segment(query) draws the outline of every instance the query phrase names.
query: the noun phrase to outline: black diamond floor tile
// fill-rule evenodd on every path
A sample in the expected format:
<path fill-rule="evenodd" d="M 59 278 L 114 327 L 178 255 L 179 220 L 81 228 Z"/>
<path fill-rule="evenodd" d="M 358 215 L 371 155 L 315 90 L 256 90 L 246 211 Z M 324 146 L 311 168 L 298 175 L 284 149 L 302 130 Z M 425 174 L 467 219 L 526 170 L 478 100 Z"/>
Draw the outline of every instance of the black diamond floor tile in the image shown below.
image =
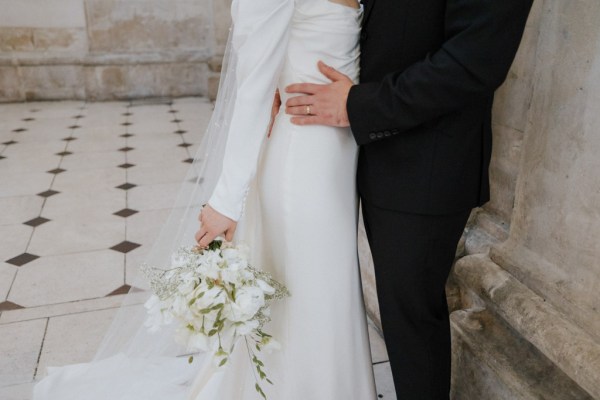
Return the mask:
<path fill-rule="evenodd" d="M 126 117 L 134 115 L 132 113 L 128 112 L 125 113 L 123 113 L 122 116 L 126 116 Z"/>
<path fill-rule="evenodd" d="M 84 118 L 84 115 L 76 115 L 71 118 L 75 119 L 79 119 Z"/>
<path fill-rule="evenodd" d="M 18 143 L 19 142 L 17 142 L 13 140 L 9 140 L 11 141 L 2 142 L 2 144 L 6 145 L 10 145 Z"/>
<path fill-rule="evenodd" d="M 70 141 L 78 139 L 75 137 L 67 137 L 62 139 L 64 141 Z"/>
<path fill-rule="evenodd" d="M 56 168 L 51 170 L 46 171 L 46 172 L 54 174 L 58 174 L 67 171 L 64 169 L 60 168 Z"/>
<path fill-rule="evenodd" d="M 175 119 L 170 122 L 174 123 L 177 123 L 184 122 L 180 119 Z"/>
<path fill-rule="evenodd" d="M 0 160 L 6 158 L 5 156 L 1 156 L 0 154 Z"/>
<path fill-rule="evenodd" d="M 132 188 L 137 186 L 137 185 L 130 183 L 125 183 L 123 184 L 115 187 L 117 188 L 125 190 L 128 190 Z"/>
<path fill-rule="evenodd" d="M 191 163 L 189 164 L 193 163 L 194 159 L 192 158 L 188 158 L 182 161 L 185 163 Z"/>
<path fill-rule="evenodd" d="M 21 132 L 27 131 L 27 129 L 23 128 L 16 128 L 18 129 L 14 129 L 12 132 L 20 133 Z"/>
<path fill-rule="evenodd" d="M 186 148 L 192 146 L 192 144 L 190 143 L 182 143 L 177 146 L 182 147 Z"/>
<path fill-rule="evenodd" d="M 129 293 L 131 286 L 126 284 L 125 284 L 114 290 L 107 295 L 107 297 L 110 296 L 125 294 Z"/>
<path fill-rule="evenodd" d="M 23 309 L 24 307 L 15 303 L 9 301 L 5 301 L 0 303 L 0 312 L 7 311 L 15 310 L 19 309 Z"/>
<path fill-rule="evenodd" d="M 120 125 L 124 126 L 130 126 L 133 124 L 130 122 L 125 122 Z"/>
<path fill-rule="evenodd" d="M 49 221 L 51 220 L 43 217 L 37 217 L 28 221 L 24 222 L 24 224 L 29 226 L 36 227 L 40 225 Z"/>
<path fill-rule="evenodd" d="M 173 133 L 178 134 L 183 134 L 187 132 L 188 131 L 182 130 L 178 130 Z"/>
<path fill-rule="evenodd" d="M 111 249 L 119 252 L 126 253 L 127 253 L 141 246 L 140 244 L 128 241 L 124 241 L 110 248 Z"/>
<path fill-rule="evenodd" d="M 117 150 L 125 152 L 135 149 L 134 148 L 126 146 L 127 147 L 123 147 Z"/>
<path fill-rule="evenodd" d="M 173 110 L 169 110 L 168 113 L 174 114 L 178 112 L 177 110 L 171 109 Z"/>
<path fill-rule="evenodd" d="M 21 266 L 30 262 L 38 258 L 39 258 L 39 256 L 25 252 L 19 255 L 8 260 L 5 261 L 8 263 L 17 266 Z"/>
<path fill-rule="evenodd" d="M 127 169 L 132 167 L 136 165 L 135 164 L 126 163 L 118 165 L 119 168 L 122 168 Z"/>
<path fill-rule="evenodd" d="M 121 137 L 127 138 L 135 135 L 131 134 L 132 133 L 126 133 L 124 134 L 118 135 Z"/>
<path fill-rule="evenodd" d="M 136 210 L 131 209 L 127 208 L 125 208 L 121 210 L 112 214 L 119 216 L 126 218 L 139 212 Z"/>
<path fill-rule="evenodd" d="M 67 127 L 70 129 L 77 129 L 81 127 L 78 125 L 73 125 L 71 126 Z"/>
<path fill-rule="evenodd" d="M 66 151 L 61 151 L 63 152 L 56 153 L 54 154 L 61 156 L 65 156 L 73 154 L 72 152 Z"/>
<path fill-rule="evenodd" d="M 37 193 L 38 196 L 44 197 L 46 198 L 54 195 L 60 193 L 59 191 L 52 190 L 48 190 L 43 192 Z"/>
<path fill-rule="evenodd" d="M 29 117 L 27 118 L 22 119 L 22 121 L 27 122 L 34 121 L 35 119 L 36 118 Z"/>

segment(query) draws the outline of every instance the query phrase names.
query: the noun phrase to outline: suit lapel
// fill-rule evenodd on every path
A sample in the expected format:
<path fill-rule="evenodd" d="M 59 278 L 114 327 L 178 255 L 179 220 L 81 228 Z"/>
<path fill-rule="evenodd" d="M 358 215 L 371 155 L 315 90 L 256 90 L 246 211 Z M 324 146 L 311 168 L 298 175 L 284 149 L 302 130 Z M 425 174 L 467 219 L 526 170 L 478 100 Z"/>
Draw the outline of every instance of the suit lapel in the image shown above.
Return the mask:
<path fill-rule="evenodd" d="M 366 0 L 364 15 L 363 20 L 363 26 L 365 25 L 368 19 L 372 9 L 373 5 L 374 4 L 376 0 Z"/>

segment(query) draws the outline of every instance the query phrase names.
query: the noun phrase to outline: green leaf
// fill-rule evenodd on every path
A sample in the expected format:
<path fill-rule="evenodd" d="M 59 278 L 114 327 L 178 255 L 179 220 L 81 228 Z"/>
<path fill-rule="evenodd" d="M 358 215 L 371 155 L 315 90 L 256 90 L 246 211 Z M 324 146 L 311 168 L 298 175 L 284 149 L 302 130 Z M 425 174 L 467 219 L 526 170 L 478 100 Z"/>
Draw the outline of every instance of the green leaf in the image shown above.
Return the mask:
<path fill-rule="evenodd" d="M 194 357 L 192 356 L 191 355 L 188 359 L 188 362 L 189 364 L 193 363 Z"/>
<path fill-rule="evenodd" d="M 224 358 L 219 364 L 218 366 L 221 367 L 227 363 L 228 359 L 229 358 Z"/>
<path fill-rule="evenodd" d="M 266 400 L 266 396 L 261 388 L 257 382 L 255 385 L 255 387 L 256 391 Z"/>

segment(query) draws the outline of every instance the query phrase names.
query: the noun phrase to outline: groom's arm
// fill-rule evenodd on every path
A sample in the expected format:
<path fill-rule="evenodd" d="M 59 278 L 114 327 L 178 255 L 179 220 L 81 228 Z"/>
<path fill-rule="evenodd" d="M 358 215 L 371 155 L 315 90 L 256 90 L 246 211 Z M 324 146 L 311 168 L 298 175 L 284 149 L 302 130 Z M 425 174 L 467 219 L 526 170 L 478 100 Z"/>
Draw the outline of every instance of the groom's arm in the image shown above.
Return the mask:
<path fill-rule="evenodd" d="M 460 108 L 472 101 L 490 96 L 504 81 L 517 51 L 533 0 L 448 0 L 445 21 L 446 40 L 439 50 L 403 71 L 389 74 L 380 82 L 355 85 L 350 90 L 346 106 L 349 120 L 358 145 L 362 145 L 387 137 L 376 133 L 386 131 L 400 133 Z"/>

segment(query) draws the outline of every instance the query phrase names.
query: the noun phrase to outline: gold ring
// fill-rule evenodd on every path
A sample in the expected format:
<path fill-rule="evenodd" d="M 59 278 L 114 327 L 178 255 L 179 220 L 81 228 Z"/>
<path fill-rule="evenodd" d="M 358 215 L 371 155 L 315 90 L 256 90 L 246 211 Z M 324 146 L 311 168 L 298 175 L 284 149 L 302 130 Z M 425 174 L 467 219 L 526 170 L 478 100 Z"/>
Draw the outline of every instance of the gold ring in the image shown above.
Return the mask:
<path fill-rule="evenodd" d="M 312 106 L 308 105 L 306 107 L 306 115 L 310 115 L 311 113 L 310 107 Z"/>

